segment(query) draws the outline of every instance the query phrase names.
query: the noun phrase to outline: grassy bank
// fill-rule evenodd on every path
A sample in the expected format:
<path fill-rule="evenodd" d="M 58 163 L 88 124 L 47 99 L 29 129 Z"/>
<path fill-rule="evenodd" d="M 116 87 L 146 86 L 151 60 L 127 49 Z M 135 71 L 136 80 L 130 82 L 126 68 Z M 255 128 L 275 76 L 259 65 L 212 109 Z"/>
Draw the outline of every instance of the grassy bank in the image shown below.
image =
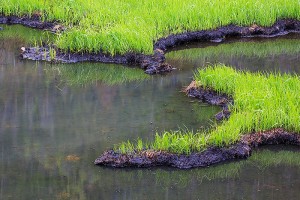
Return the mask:
<path fill-rule="evenodd" d="M 218 65 L 208 67 L 204 69 L 199 69 L 195 74 L 195 78 L 197 85 L 206 88 L 210 88 L 221 93 L 225 93 L 231 95 L 234 100 L 234 105 L 230 105 L 231 115 L 229 119 L 205 134 L 204 132 L 195 133 L 187 131 L 166 132 L 162 134 L 156 134 L 154 141 L 149 143 L 138 140 L 136 145 L 129 142 L 123 143 L 117 148 L 120 152 L 127 153 L 136 150 L 148 149 L 161 150 L 183 154 L 188 154 L 192 152 L 197 152 L 205 150 L 209 146 L 226 146 L 235 143 L 240 139 L 242 134 L 247 133 L 268 130 L 275 128 L 283 128 L 289 131 L 300 132 L 300 97 L 298 93 L 300 89 L 300 81 L 299 76 L 295 75 L 282 74 L 266 74 L 245 72 L 237 71 L 229 67 L 222 65 Z"/>
<path fill-rule="evenodd" d="M 300 2 L 297 0 L 276 0 L 272 1 L 262 0 L 204 0 L 200 1 L 186 0 L 157 0 L 153 1 L 137 0 L 112 1 L 96 0 L 69 0 L 65 1 L 57 0 L 46 0 L 42 1 L 38 0 L 2 0 L 0 6 L 0 11 L 2 15 L 40 15 L 42 20 L 49 21 L 57 20 L 68 28 L 66 32 L 58 37 L 55 42 L 59 48 L 76 52 L 97 52 L 101 51 L 112 54 L 123 54 L 126 52 L 139 52 L 147 54 L 151 54 L 153 50 L 153 42 L 160 38 L 173 33 L 181 33 L 186 31 L 190 31 L 210 29 L 229 24 L 246 25 L 251 25 L 255 23 L 264 26 L 268 26 L 274 23 L 278 19 L 289 18 L 300 19 L 300 14 L 299 10 Z"/>

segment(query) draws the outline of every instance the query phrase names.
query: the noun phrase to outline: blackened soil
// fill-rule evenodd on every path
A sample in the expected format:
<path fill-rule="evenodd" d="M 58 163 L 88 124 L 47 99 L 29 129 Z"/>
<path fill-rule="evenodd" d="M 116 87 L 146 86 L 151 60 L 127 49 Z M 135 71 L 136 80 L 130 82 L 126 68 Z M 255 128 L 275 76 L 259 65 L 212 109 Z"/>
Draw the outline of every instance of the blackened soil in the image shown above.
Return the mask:
<path fill-rule="evenodd" d="M 35 47 L 25 48 L 21 55 L 21 59 L 27 59 L 40 61 L 40 60 L 52 62 L 68 63 L 87 62 L 94 62 L 111 63 L 124 64 L 130 66 L 138 66 L 142 68 L 147 74 L 163 74 L 171 71 L 174 69 L 168 63 L 164 62 L 165 58 L 163 53 L 159 53 L 162 52 L 156 49 L 154 55 L 146 55 L 133 53 L 129 53 L 122 55 L 118 55 L 112 56 L 108 54 L 100 53 L 95 54 L 87 53 L 76 53 L 64 52 L 54 47 L 44 46 L 46 47 Z M 55 57 L 51 56 L 51 52 L 55 51 Z"/>
<path fill-rule="evenodd" d="M 159 39 L 157 41 L 154 45 L 154 55 L 148 55 L 133 53 L 129 53 L 122 55 L 118 55 L 112 56 L 108 54 L 100 53 L 95 54 L 63 52 L 59 49 L 55 48 L 56 54 L 55 58 L 50 58 L 50 48 L 46 46 L 39 48 L 27 48 L 22 53 L 21 57 L 25 59 L 40 60 L 44 60 L 54 62 L 72 63 L 79 62 L 88 61 L 110 63 L 115 63 L 140 66 L 146 73 L 151 74 L 164 73 L 172 71 L 174 68 L 165 62 L 165 53 L 174 47 L 191 42 L 212 41 L 221 41 L 228 37 L 272 37 L 289 33 L 290 32 L 300 32 L 300 21 L 291 19 L 286 19 L 284 20 L 279 20 L 270 27 L 262 27 L 255 24 L 248 27 L 243 27 L 234 25 L 230 25 L 211 30 L 188 32 L 180 34 L 173 34 L 167 37 Z M 22 17 L 12 16 L 4 17 L 6 16 L 0 16 L 0 24 L 23 24 L 23 25 L 35 28 L 49 30 L 55 32 L 64 30 L 65 28 L 54 22 L 41 22 L 40 16 L 37 14 L 30 17 L 26 16 Z"/>
<path fill-rule="evenodd" d="M 214 30 L 208 30 L 189 32 L 173 35 L 167 36 L 169 37 L 159 39 L 154 45 L 154 49 L 160 49 L 164 51 L 168 51 L 173 47 L 181 45 L 190 42 L 213 41 L 223 41 L 227 37 L 272 37 L 286 34 L 290 32 L 300 32 L 300 21 L 291 19 L 286 19 L 284 20 L 279 20 L 275 22 L 272 26 L 268 27 L 264 27 L 254 24 L 248 27 L 243 27 L 235 25 L 230 25 L 218 28 Z"/>
<path fill-rule="evenodd" d="M 0 16 L 0 24 L 9 24 L 7 25 L 20 24 L 29 27 L 38 29 L 51 31 L 53 32 L 64 31 L 65 29 L 64 27 L 60 25 L 56 22 L 45 22 L 41 21 L 40 16 L 37 14 L 35 14 L 30 17 L 26 16 L 21 17 L 15 16 Z"/>
<path fill-rule="evenodd" d="M 112 56 L 108 54 L 102 53 L 77 53 L 65 52 L 55 47 L 50 47 L 46 45 L 42 47 L 35 47 L 25 48 L 21 54 L 21 58 L 25 59 L 36 60 L 42 60 L 51 62 L 72 63 L 89 61 L 90 62 L 116 63 L 118 64 L 135 65 L 139 66 L 144 69 L 147 74 L 155 74 L 160 73 L 160 74 L 172 71 L 173 69 L 169 64 L 165 63 L 165 59 L 164 52 L 159 49 L 155 49 L 153 55 L 148 55 L 133 53 L 127 53 L 123 55 L 118 55 Z M 42 22 L 40 16 L 37 14 L 30 17 L 26 16 L 21 17 L 15 16 L 0 16 L 0 24 L 21 24 L 28 27 L 51 31 L 55 33 L 64 31 L 65 27 L 61 26 L 56 22 Z M 55 57 L 52 55 L 55 49 Z"/>
<path fill-rule="evenodd" d="M 97 165 L 101 165 L 113 167 L 144 167 L 165 166 L 169 166 L 184 169 L 198 167 L 204 167 L 230 160 L 246 158 L 250 156 L 253 148 L 263 145 L 272 144 L 283 144 L 296 145 L 300 146 L 300 134 L 287 132 L 283 129 L 271 129 L 273 130 L 244 135 L 239 142 L 229 147 L 211 147 L 204 151 L 199 153 L 193 153 L 190 155 L 181 155 L 170 153 L 164 151 L 144 150 L 144 151 L 127 154 L 118 153 L 111 150 L 105 152 L 93 162 Z"/>
<path fill-rule="evenodd" d="M 229 96 L 225 94 L 221 94 L 216 92 L 214 90 L 196 86 L 194 81 L 192 81 L 192 82 L 185 90 L 189 97 L 197 98 L 198 99 L 209 104 L 214 105 L 221 106 L 222 110 L 214 116 L 218 120 L 228 119 L 229 118 L 231 113 L 228 106 L 233 104 L 234 103 L 232 97 Z"/>

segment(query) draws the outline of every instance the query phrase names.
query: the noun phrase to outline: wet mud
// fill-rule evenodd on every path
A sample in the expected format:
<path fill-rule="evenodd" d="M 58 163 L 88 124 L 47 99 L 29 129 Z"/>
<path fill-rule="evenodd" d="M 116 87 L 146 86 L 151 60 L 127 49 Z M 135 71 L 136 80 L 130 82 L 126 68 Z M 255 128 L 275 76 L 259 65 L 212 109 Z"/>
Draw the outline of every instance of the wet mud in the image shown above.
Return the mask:
<path fill-rule="evenodd" d="M 203 102 L 213 105 L 219 106 L 223 109 L 220 112 L 215 115 L 215 118 L 220 121 L 221 120 L 227 119 L 229 118 L 231 113 L 229 109 L 229 105 L 233 105 L 234 102 L 232 97 L 231 97 L 226 94 L 222 93 L 223 94 L 218 93 L 215 91 L 210 89 L 206 89 L 202 87 L 197 87 L 194 80 L 191 83 L 184 91 L 190 97 L 198 99 Z"/>
<path fill-rule="evenodd" d="M 41 21 L 41 19 L 38 13 L 37 14 L 33 14 L 31 17 L 25 16 L 21 17 L 15 16 L 0 16 L 0 24 L 5 24 L 10 25 L 19 24 L 32 28 L 50 31 L 55 33 L 60 31 L 60 32 L 65 30 L 65 27 L 61 26 L 58 22 L 45 22 Z"/>
<path fill-rule="evenodd" d="M 262 145 L 284 144 L 291 145 L 296 145 L 300 146 L 300 135 L 296 133 L 292 133 L 288 132 L 283 129 L 273 129 L 268 131 L 253 133 L 244 135 L 239 142 L 228 147 L 210 147 L 202 152 L 196 152 L 189 155 L 177 154 L 161 151 L 147 150 L 126 154 L 117 153 L 112 150 L 106 151 L 93 162 L 97 165 L 101 165 L 120 168 L 125 167 L 143 167 L 166 166 L 174 167 L 184 169 L 199 167 L 205 167 L 226 161 L 248 158 L 251 154 L 252 150 Z"/>
<path fill-rule="evenodd" d="M 271 130 L 251 133 L 243 135 L 240 140 L 231 146 L 223 147 L 218 147 L 212 146 L 202 152 L 195 152 L 189 155 L 170 153 L 171 152 L 150 150 L 137 151 L 133 153 L 123 154 L 110 150 L 105 152 L 93 162 L 97 165 L 101 165 L 113 167 L 144 167 L 167 166 L 185 169 L 199 167 L 206 167 L 218 163 L 231 160 L 242 159 L 248 158 L 251 154 L 252 150 L 262 145 L 283 144 L 300 146 L 300 134 L 289 132 L 281 128 Z M 225 94 L 220 94 L 212 90 L 196 86 L 195 82 L 192 82 L 184 91 L 191 97 L 196 98 L 202 101 L 214 105 L 222 106 L 222 111 L 216 115 L 216 118 L 220 120 L 229 118 L 230 112 L 228 109 L 228 105 L 233 104 L 233 99 L 229 96 Z"/>
<path fill-rule="evenodd" d="M 286 19 L 284 20 L 279 20 L 269 27 L 264 27 L 254 24 L 251 26 L 245 27 L 233 25 L 229 25 L 212 30 L 208 30 L 189 32 L 178 34 L 173 34 L 166 37 L 158 39 L 154 45 L 154 55 L 147 55 L 136 53 L 129 53 L 122 55 L 118 55 L 112 56 L 108 54 L 100 53 L 94 54 L 65 52 L 57 48 L 46 46 L 38 48 L 34 47 L 29 48 L 25 48 L 21 55 L 22 59 L 41 60 L 56 62 L 71 63 L 88 61 L 95 62 L 114 63 L 139 66 L 148 74 L 156 74 L 169 72 L 175 69 L 167 63 L 165 61 L 165 53 L 172 50 L 174 47 L 192 42 L 210 41 L 215 42 L 221 42 L 227 37 L 272 37 L 287 34 L 290 32 L 300 32 L 300 21 L 291 19 Z M 29 27 L 47 30 L 54 32 L 66 30 L 64 27 L 55 22 L 41 22 L 40 16 L 37 14 L 30 17 L 24 16 L 25 17 L 8 16 L 10 17 L 0 16 L 0 24 L 22 24 Z M 53 49 L 55 50 L 55 57 L 50 56 Z"/>
<path fill-rule="evenodd" d="M 127 53 L 123 55 L 118 55 L 112 56 L 108 54 L 102 53 L 78 53 L 66 52 L 61 50 L 54 46 L 50 46 L 46 44 L 41 47 L 29 47 L 22 49 L 21 58 L 26 59 L 38 61 L 43 61 L 65 63 L 90 62 L 114 63 L 119 64 L 124 64 L 130 66 L 138 66 L 142 68 L 147 74 L 161 74 L 172 71 L 174 68 L 167 63 L 165 63 L 165 59 L 164 52 L 156 48 L 153 55 L 147 55 L 136 53 Z M 0 16 L 0 24 L 9 24 L 7 25 L 20 24 L 29 27 L 44 30 L 50 31 L 54 33 L 58 32 L 62 32 L 66 29 L 57 22 L 42 22 L 39 14 L 35 14 L 30 17 L 28 16 L 19 17 L 17 16 Z"/>
<path fill-rule="evenodd" d="M 154 51 L 154 55 L 146 55 L 133 53 L 129 53 L 122 55 L 118 55 L 112 56 L 108 54 L 100 53 L 95 54 L 81 53 L 75 53 L 65 52 L 58 49 L 54 47 L 45 46 L 43 47 L 29 47 L 25 48 L 21 55 L 20 55 L 22 59 L 26 59 L 38 61 L 45 61 L 57 63 L 66 63 L 89 62 L 95 62 L 110 63 L 123 64 L 132 67 L 137 66 L 144 70 L 148 74 L 163 74 L 169 72 L 173 70 L 172 66 L 165 62 L 164 63 L 165 59 L 164 54 L 162 57 L 161 51 L 157 50 Z M 55 50 L 55 57 L 53 57 L 53 53 Z"/>

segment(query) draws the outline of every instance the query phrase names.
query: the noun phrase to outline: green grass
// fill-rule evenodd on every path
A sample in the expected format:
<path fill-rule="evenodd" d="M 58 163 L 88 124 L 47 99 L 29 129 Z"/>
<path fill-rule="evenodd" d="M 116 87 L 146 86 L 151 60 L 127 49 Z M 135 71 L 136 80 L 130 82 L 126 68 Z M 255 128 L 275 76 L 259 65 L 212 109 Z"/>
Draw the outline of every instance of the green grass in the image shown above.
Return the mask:
<path fill-rule="evenodd" d="M 300 2 L 297 0 L 205 0 L 200 1 L 188 0 L 155 0 L 151 1 L 145 0 L 113 0 L 109 1 L 103 0 L 42 0 L 1 0 L 0 7 L 0 12 L 5 15 L 16 15 L 21 16 L 25 14 L 31 15 L 35 13 L 40 13 L 43 20 L 50 21 L 57 20 L 69 29 L 57 38 L 55 42 L 59 48 L 76 52 L 97 52 L 101 51 L 112 54 L 123 54 L 127 52 L 138 52 L 149 54 L 153 53 L 153 44 L 157 39 L 168 35 L 172 33 L 180 33 L 188 31 L 203 30 L 215 28 L 224 25 L 232 24 L 243 25 L 250 25 L 255 23 L 264 26 L 268 26 L 274 23 L 278 19 L 289 18 L 300 19 L 300 14 L 299 10 Z"/>
<path fill-rule="evenodd" d="M 133 81 L 142 81 L 148 79 L 150 77 L 141 70 L 137 68 L 130 68 L 118 65 L 108 64 L 84 63 L 76 64 L 71 65 L 67 64 L 53 65 L 49 67 L 45 68 L 46 73 L 49 78 L 55 76 L 59 79 L 61 84 L 65 84 L 73 86 L 80 85 L 85 85 L 94 83 L 100 81 L 108 85 L 113 85 L 122 84 Z"/>
<path fill-rule="evenodd" d="M 188 154 L 192 152 L 198 152 L 204 150 L 209 146 L 217 146 L 221 147 L 230 145 L 238 141 L 243 134 L 252 132 L 268 130 L 275 128 L 283 128 L 289 131 L 300 132 L 300 97 L 298 92 L 300 91 L 300 81 L 299 76 L 295 75 L 282 74 L 274 73 L 268 74 L 244 72 L 222 65 L 215 65 L 196 71 L 194 76 L 197 84 L 205 88 L 211 88 L 217 92 L 229 94 L 234 98 L 234 105 L 230 105 L 231 115 L 229 120 L 225 121 L 208 132 L 203 132 L 195 133 L 187 131 L 177 131 L 165 132 L 161 134 L 156 134 L 154 141 L 148 144 L 144 149 L 150 148 L 156 150 L 162 150 L 180 154 Z M 132 152 L 135 145 L 130 143 L 131 147 L 127 150 L 126 145 L 122 144 L 124 148 L 114 148 L 123 153 Z"/>

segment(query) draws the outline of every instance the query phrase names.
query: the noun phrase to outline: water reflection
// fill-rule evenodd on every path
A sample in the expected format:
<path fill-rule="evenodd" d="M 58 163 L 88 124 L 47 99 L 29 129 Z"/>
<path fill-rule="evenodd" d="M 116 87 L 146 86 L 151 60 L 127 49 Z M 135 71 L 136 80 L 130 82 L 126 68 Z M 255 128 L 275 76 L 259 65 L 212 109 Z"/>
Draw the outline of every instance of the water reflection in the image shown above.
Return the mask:
<path fill-rule="evenodd" d="M 254 71 L 274 71 L 292 73 L 300 73 L 300 68 L 298 64 L 300 60 L 299 51 L 300 53 L 300 38 L 299 34 L 291 34 L 281 37 L 264 39 L 258 38 L 229 39 L 221 43 L 214 43 L 190 44 L 186 47 L 190 49 L 182 49 L 182 47 L 176 49 L 166 55 L 169 63 L 184 71 L 192 71 L 196 68 L 205 66 L 208 64 L 222 63 L 240 69 Z"/>

